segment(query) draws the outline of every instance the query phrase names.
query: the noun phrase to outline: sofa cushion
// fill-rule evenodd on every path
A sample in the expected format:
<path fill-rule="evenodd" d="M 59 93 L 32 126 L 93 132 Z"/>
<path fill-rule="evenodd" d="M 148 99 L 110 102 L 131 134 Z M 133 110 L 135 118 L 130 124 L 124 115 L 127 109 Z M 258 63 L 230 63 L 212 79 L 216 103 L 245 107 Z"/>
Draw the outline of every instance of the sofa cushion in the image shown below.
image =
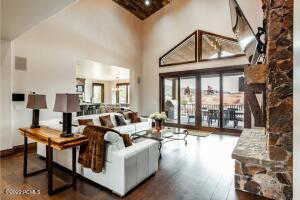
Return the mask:
<path fill-rule="evenodd" d="M 82 116 L 74 117 L 72 121 L 73 124 L 78 125 L 79 125 L 78 120 L 81 119 L 92 119 L 94 124 L 94 125 L 98 126 L 102 126 L 101 125 L 99 118 L 100 115 L 99 114 L 95 114 L 95 115 Z"/>
<path fill-rule="evenodd" d="M 127 125 L 127 124 L 123 116 L 119 115 L 115 115 L 116 125 L 119 126 L 123 126 Z"/>
<path fill-rule="evenodd" d="M 131 134 L 135 133 L 135 126 L 131 124 L 129 124 L 125 126 L 120 126 L 114 127 L 114 130 L 116 130 L 122 134 L 127 134 L 131 135 Z"/>
<path fill-rule="evenodd" d="M 78 123 L 80 126 L 83 125 L 94 125 L 93 119 L 78 119 Z"/>
<path fill-rule="evenodd" d="M 131 123 L 137 123 L 141 122 L 141 120 L 138 116 L 138 113 L 136 112 L 132 112 L 128 114 L 129 117 L 131 121 Z"/>
<path fill-rule="evenodd" d="M 118 113 L 109 113 L 110 117 L 111 117 L 111 121 L 114 127 L 118 126 L 116 120 L 115 116 L 118 115 L 122 115 Z"/>
<path fill-rule="evenodd" d="M 114 126 L 111 120 L 111 119 L 110 115 L 106 115 L 104 116 L 100 116 L 99 119 L 101 123 L 101 125 L 109 128 L 113 128 Z"/>
<path fill-rule="evenodd" d="M 121 136 L 122 136 L 125 147 L 128 147 L 132 145 L 133 143 L 129 135 L 130 134 L 121 134 Z"/>
<path fill-rule="evenodd" d="M 129 120 L 129 114 L 133 112 L 131 111 L 126 111 L 122 112 L 122 114 L 126 120 Z"/>

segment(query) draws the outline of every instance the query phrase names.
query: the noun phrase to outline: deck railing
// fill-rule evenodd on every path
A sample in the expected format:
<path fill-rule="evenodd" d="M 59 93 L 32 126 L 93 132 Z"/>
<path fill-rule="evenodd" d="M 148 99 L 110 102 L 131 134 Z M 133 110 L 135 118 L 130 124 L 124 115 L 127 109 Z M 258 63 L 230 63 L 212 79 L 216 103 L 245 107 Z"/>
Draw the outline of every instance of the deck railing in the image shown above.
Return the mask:
<path fill-rule="evenodd" d="M 181 107 L 181 115 L 183 116 L 194 115 L 196 111 L 196 107 L 195 103 L 191 103 L 193 104 L 182 104 Z M 223 110 L 234 109 L 236 111 L 243 112 L 244 110 L 244 105 L 242 104 L 235 104 L 231 105 L 225 105 L 223 106 Z M 220 105 L 214 104 L 215 105 L 207 104 L 203 104 L 201 107 L 202 112 L 203 111 L 206 110 L 218 110 L 220 109 Z"/>

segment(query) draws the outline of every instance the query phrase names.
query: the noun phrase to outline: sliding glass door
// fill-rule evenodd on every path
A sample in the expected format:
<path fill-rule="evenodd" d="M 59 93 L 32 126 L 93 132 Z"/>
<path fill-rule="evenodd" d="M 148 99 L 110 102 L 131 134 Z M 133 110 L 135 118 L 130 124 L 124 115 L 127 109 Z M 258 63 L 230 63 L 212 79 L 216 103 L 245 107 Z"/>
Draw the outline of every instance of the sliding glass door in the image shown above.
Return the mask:
<path fill-rule="evenodd" d="M 244 127 L 244 103 L 243 80 L 243 73 L 224 73 L 223 76 L 223 126 L 224 128 L 233 129 L 243 129 Z"/>
<path fill-rule="evenodd" d="M 163 81 L 163 103 L 164 111 L 168 117 L 166 122 L 173 124 L 179 124 L 191 126 L 196 126 L 195 116 L 196 112 L 196 79 L 195 75 L 190 77 L 186 77 L 164 78 Z"/>
<path fill-rule="evenodd" d="M 204 127 L 208 127 L 219 128 L 220 126 L 220 75 L 213 74 L 211 75 L 202 75 L 200 84 L 201 90 L 201 126 Z"/>
<path fill-rule="evenodd" d="M 161 94 L 161 111 L 165 111 L 168 118 L 166 122 L 168 126 L 173 126 L 187 128 L 191 128 L 207 130 L 225 129 L 236 130 L 241 130 L 244 126 L 244 109 L 243 74 L 242 69 L 236 72 L 231 72 L 205 73 L 185 74 L 181 72 L 177 75 L 173 73 L 170 77 L 166 76 L 161 76 Z"/>
<path fill-rule="evenodd" d="M 196 118 L 195 113 L 196 115 L 196 77 L 181 77 L 180 80 L 180 124 L 186 125 L 195 126 Z"/>

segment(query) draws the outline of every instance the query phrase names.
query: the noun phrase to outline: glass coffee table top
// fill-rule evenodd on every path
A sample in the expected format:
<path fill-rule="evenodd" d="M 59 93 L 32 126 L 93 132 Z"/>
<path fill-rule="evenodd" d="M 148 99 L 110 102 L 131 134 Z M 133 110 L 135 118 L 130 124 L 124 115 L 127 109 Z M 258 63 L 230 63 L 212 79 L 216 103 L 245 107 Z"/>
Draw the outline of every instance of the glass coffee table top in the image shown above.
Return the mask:
<path fill-rule="evenodd" d="M 188 131 L 185 129 L 175 128 L 169 127 L 167 127 L 165 128 L 159 132 L 158 132 L 154 129 L 152 129 L 144 131 L 139 132 L 132 135 L 135 138 L 147 138 L 156 140 L 161 141 L 168 139 L 173 140 L 185 140 L 188 134 Z"/>
<path fill-rule="evenodd" d="M 185 145 L 187 145 L 187 141 L 186 139 L 189 133 L 188 134 L 188 130 L 184 129 L 168 127 L 165 128 L 159 132 L 158 132 L 154 129 L 152 129 L 135 133 L 131 135 L 134 140 L 138 139 L 139 138 L 143 138 L 155 140 L 159 142 L 159 153 L 161 159 L 161 154 L 162 144 L 166 142 L 180 140 L 185 142 Z"/>

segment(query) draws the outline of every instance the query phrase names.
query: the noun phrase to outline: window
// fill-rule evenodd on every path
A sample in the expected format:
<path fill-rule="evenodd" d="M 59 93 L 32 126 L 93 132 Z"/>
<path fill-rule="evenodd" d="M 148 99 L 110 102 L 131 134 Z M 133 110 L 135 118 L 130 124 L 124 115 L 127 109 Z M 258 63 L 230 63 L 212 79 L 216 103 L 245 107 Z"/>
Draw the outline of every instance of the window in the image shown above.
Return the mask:
<path fill-rule="evenodd" d="M 238 55 L 243 55 L 243 53 L 237 41 L 233 40 L 226 39 L 215 35 L 209 34 L 202 34 L 202 42 L 201 55 L 201 59 L 199 60 L 206 60 L 217 59 L 235 56 Z"/>
<path fill-rule="evenodd" d="M 104 103 L 104 84 L 98 83 L 93 83 L 92 88 L 93 88 L 92 91 L 92 97 L 93 103 Z"/>
<path fill-rule="evenodd" d="M 130 87 L 129 83 L 121 83 L 117 84 L 117 86 L 118 89 L 116 93 L 116 102 L 122 104 L 129 104 L 129 93 L 130 93 L 129 91 Z"/>
<path fill-rule="evenodd" d="M 161 67 L 177 65 L 190 63 L 194 63 L 204 61 L 216 59 L 229 58 L 231 57 L 246 56 L 241 48 L 239 43 L 236 39 L 227 37 L 220 35 L 199 30 L 197 30 L 162 56 L 159 59 L 159 66 Z"/>
<path fill-rule="evenodd" d="M 175 47 L 169 51 L 159 59 L 160 66 L 170 66 L 176 64 L 180 64 L 193 63 L 197 62 L 197 50 L 198 46 L 197 41 L 197 31 L 191 35 L 181 42 Z"/>

